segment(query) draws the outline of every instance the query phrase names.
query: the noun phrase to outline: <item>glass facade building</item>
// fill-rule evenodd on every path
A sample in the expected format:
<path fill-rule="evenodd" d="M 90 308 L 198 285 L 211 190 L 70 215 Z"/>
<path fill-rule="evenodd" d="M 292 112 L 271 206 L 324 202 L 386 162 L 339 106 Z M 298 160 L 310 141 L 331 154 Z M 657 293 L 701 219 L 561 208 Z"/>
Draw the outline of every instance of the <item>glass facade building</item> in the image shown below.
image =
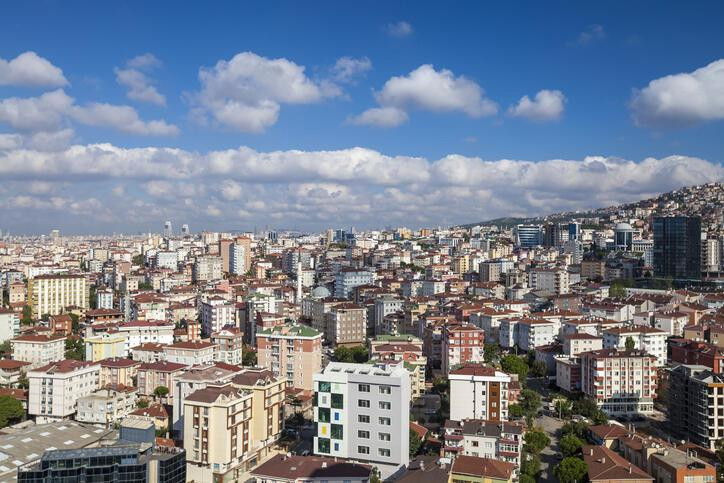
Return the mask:
<path fill-rule="evenodd" d="M 663 278 L 684 279 L 699 279 L 701 272 L 701 220 L 697 217 L 675 216 L 677 217 L 655 217 L 653 221 L 654 241 L 654 276 Z"/>

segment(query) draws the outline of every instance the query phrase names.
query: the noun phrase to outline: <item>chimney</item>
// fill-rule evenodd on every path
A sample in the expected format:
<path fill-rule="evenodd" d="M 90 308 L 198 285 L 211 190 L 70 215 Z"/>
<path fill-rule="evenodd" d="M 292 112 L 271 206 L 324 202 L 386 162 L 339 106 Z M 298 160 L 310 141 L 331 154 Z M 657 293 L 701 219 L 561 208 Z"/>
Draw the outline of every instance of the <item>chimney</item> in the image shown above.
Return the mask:
<path fill-rule="evenodd" d="M 628 471 L 630 475 L 631 473 L 632 475 L 632 465 L 629 465 Z"/>
<path fill-rule="evenodd" d="M 327 468 L 327 463 L 328 462 L 324 461 L 322 463 L 322 468 Z"/>
<path fill-rule="evenodd" d="M 422 471 L 426 470 L 425 469 L 424 461 L 422 460 L 420 460 L 420 464 L 419 464 L 421 472 Z"/>

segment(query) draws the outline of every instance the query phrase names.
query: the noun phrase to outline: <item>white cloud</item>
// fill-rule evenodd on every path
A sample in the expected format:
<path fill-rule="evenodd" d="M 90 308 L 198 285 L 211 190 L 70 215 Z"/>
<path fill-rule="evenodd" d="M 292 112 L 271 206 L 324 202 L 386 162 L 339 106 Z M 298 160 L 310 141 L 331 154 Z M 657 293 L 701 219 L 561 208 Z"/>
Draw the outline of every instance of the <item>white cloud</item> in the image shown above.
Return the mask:
<path fill-rule="evenodd" d="M 160 66 L 161 63 L 153 54 L 147 53 L 129 60 L 125 69 L 118 68 L 114 69 L 118 83 L 125 86 L 129 89 L 127 93 L 128 98 L 161 106 L 165 106 L 166 102 L 166 98 L 159 92 L 148 77 L 143 71 Z"/>
<path fill-rule="evenodd" d="M 339 58 L 331 70 L 333 80 L 337 82 L 350 82 L 354 80 L 354 78 L 367 72 L 372 69 L 372 64 L 369 58 L 365 57 L 357 59 L 347 56 Z"/>
<path fill-rule="evenodd" d="M 604 39 L 606 35 L 604 27 L 598 24 L 594 24 L 589 26 L 583 31 L 579 34 L 574 44 L 581 45 L 581 46 L 590 44 L 592 42 Z"/>
<path fill-rule="evenodd" d="M 29 51 L 21 54 L 9 61 L 0 58 L 0 85 L 33 86 L 48 86 L 55 87 L 67 85 L 68 81 L 65 78 L 61 69 L 55 66 L 48 60 L 39 56 L 34 52 Z"/>
<path fill-rule="evenodd" d="M 724 59 L 720 59 L 690 73 L 681 73 L 667 76 L 653 80 L 643 89 L 635 91 L 630 106 L 636 124 L 640 126 L 686 126 L 702 122 L 720 120 L 724 119 Z"/>
<path fill-rule="evenodd" d="M 406 112 L 395 107 L 381 107 L 377 108 L 371 108 L 356 116 L 353 116 L 348 119 L 350 123 L 358 125 L 369 125 L 379 127 L 396 127 L 408 121 L 409 117 Z"/>
<path fill-rule="evenodd" d="M 26 131 L 41 131 L 50 132 L 64 129 L 70 120 L 92 126 L 109 127 L 120 131 L 143 135 L 165 136 L 178 134 L 178 129 L 175 125 L 171 125 L 162 120 L 144 121 L 140 119 L 136 110 L 129 106 L 107 104 L 103 103 L 89 103 L 81 106 L 76 104 L 74 99 L 66 94 L 61 88 L 44 94 L 38 97 L 24 98 L 12 97 L 0 100 L 0 123 L 6 123 L 16 129 Z"/>
<path fill-rule="evenodd" d="M 399 125 L 407 119 L 399 113 L 411 109 L 418 109 L 436 112 L 461 112 L 475 118 L 497 114 L 498 107 L 496 103 L 486 97 L 482 88 L 474 81 L 462 76 L 457 77 L 448 69 L 437 70 L 431 65 L 425 63 L 405 76 L 398 76 L 390 78 L 379 92 L 375 93 L 375 98 L 382 110 L 369 110 L 352 119 L 358 124 L 373 124 L 376 120 L 378 126 L 389 127 Z M 391 108 L 398 110 L 392 112 Z"/>
<path fill-rule="evenodd" d="M 256 133 L 262 132 L 277 121 L 281 104 L 305 104 L 318 102 L 325 97 L 332 97 L 340 94 L 339 89 L 317 83 L 306 76 L 304 67 L 284 58 L 269 59 L 250 52 L 236 54 L 230 61 L 220 60 L 213 68 L 201 68 L 199 74 L 201 89 L 194 97 L 195 109 L 193 114 L 197 117 L 210 116 L 214 121 L 239 131 Z"/>
<path fill-rule="evenodd" d="M 537 121 L 543 121 L 556 120 L 560 118 L 564 110 L 564 106 L 566 99 L 562 92 L 558 90 L 548 90 L 544 89 L 539 91 L 532 100 L 526 95 L 521 98 L 516 105 L 510 106 L 508 110 L 509 115 L 516 117 L 521 117 Z"/>
<path fill-rule="evenodd" d="M 413 33 L 413 29 L 410 23 L 403 21 L 388 24 L 384 27 L 384 31 L 391 36 L 400 38 L 409 36 Z"/>

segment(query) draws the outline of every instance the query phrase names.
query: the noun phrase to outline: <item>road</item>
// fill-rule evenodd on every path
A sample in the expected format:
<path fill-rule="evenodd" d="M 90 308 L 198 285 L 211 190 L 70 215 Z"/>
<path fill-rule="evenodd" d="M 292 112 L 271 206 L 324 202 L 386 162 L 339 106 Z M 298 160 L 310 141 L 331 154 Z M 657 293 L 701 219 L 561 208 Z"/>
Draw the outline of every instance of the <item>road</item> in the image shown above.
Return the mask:
<path fill-rule="evenodd" d="M 563 421 L 545 415 L 538 417 L 535 421 L 535 425 L 542 428 L 547 434 L 551 441 L 550 445 L 543 450 L 540 455 L 541 459 L 541 472 L 538 481 L 545 482 L 556 482 L 557 480 L 553 475 L 553 468 L 559 463 L 555 455 L 559 452 L 557 434 L 558 430 L 564 425 Z"/>

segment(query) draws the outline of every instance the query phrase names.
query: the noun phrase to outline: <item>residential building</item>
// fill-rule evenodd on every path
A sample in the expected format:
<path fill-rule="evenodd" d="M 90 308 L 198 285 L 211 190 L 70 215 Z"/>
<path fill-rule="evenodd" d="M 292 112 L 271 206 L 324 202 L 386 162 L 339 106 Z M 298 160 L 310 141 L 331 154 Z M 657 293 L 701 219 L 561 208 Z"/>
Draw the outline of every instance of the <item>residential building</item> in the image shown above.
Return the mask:
<path fill-rule="evenodd" d="M 468 363 L 457 369 L 450 371 L 448 378 L 450 386 L 450 419 L 460 421 L 467 419 L 479 419 L 495 421 L 506 421 L 508 417 L 509 387 L 511 376 L 486 365 Z"/>
<path fill-rule="evenodd" d="M 0 359 L 0 386 L 5 387 L 10 387 L 8 386 L 16 387 L 20 380 L 25 374 L 32 363 L 10 359 Z"/>
<path fill-rule="evenodd" d="M 570 394 L 581 391 L 581 362 L 579 357 L 562 355 L 555 357 L 556 369 L 556 385 L 565 392 Z"/>
<path fill-rule="evenodd" d="M 30 369 L 46 365 L 51 362 L 63 360 L 65 356 L 65 337 L 58 335 L 23 335 L 16 338 L 11 341 L 11 350 L 14 358 L 12 359 L 31 363 Z"/>
<path fill-rule="evenodd" d="M 584 461 L 588 468 L 588 482 L 593 483 L 652 483 L 656 480 L 646 472 L 640 468 L 632 464 L 607 446 L 585 445 L 582 450 Z"/>
<path fill-rule="evenodd" d="M 346 268 L 342 268 L 335 274 L 334 291 L 334 296 L 339 298 L 348 299 L 353 295 L 353 290 L 357 287 L 364 285 L 370 285 L 374 283 L 375 279 L 375 273 L 366 269 Z"/>
<path fill-rule="evenodd" d="M 82 423 L 101 425 L 107 428 L 113 427 L 114 423 L 119 422 L 136 409 L 138 391 L 136 387 L 118 386 L 114 386 L 106 388 L 100 389 L 89 394 L 78 398 L 77 403 L 77 412 L 75 416 L 75 420 Z"/>
<path fill-rule="evenodd" d="M 462 455 L 495 459 L 511 463 L 516 466 L 516 474 L 521 462 L 521 456 L 523 444 L 524 426 L 518 423 L 469 419 L 470 420 L 458 421 L 450 420 L 446 421 L 443 430 L 443 450 L 444 456 L 453 458 Z"/>
<path fill-rule="evenodd" d="M 113 310 L 113 291 L 109 289 L 100 289 L 96 291 L 96 305 L 97 309 Z"/>
<path fill-rule="evenodd" d="M 532 269 L 529 273 L 529 286 L 532 291 L 541 290 L 557 295 L 569 293 L 569 274 L 567 270 L 562 268 L 551 268 L 540 267 Z"/>
<path fill-rule="evenodd" d="M 229 252 L 228 255 L 228 271 L 233 274 L 238 275 L 243 275 L 252 268 L 247 263 L 248 258 L 247 255 L 248 244 L 232 243 L 228 247 Z"/>
<path fill-rule="evenodd" d="M 446 326 L 443 332 L 442 347 L 442 370 L 444 374 L 448 374 L 451 369 L 463 364 L 484 362 L 484 351 L 485 341 L 484 330 L 477 327 L 471 324 L 457 324 Z"/>
<path fill-rule="evenodd" d="M 104 359 L 125 357 L 128 353 L 126 349 L 127 341 L 127 334 L 117 331 L 107 331 L 99 334 L 95 336 L 87 337 L 83 339 L 85 346 L 85 358 L 89 361 L 99 361 Z"/>
<path fill-rule="evenodd" d="M 58 334 L 66 336 L 66 337 L 72 334 L 73 330 L 73 320 L 70 315 L 66 314 L 61 314 L 59 315 L 51 316 L 49 319 L 49 324 L 52 332 Z"/>
<path fill-rule="evenodd" d="M 167 403 L 171 404 L 173 400 L 173 390 L 175 379 L 188 367 L 184 364 L 162 361 L 159 362 L 143 363 L 138 367 L 137 374 L 137 386 L 139 390 L 139 395 L 144 396 L 152 396 L 157 387 L 166 387 L 170 391 L 167 397 Z"/>
<path fill-rule="evenodd" d="M 667 336 L 682 337 L 684 334 L 684 329 L 689 323 L 689 314 L 679 311 L 658 311 L 654 313 L 654 326 L 667 334 Z"/>
<path fill-rule="evenodd" d="M 367 336 L 367 308 L 353 303 L 343 303 L 333 306 L 331 311 L 325 314 L 325 340 L 335 345 L 357 345 L 364 344 Z"/>
<path fill-rule="evenodd" d="M 29 383 L 28 413 L 36 418 L 36 422 L 43 423 L 67 418 L 76 413 L 76 403 L 78 399 L 91 393 L 99 388 L 99 381 L 100 365 L 96 363 L 63 359 L 28 371 L 27 376 Z"/>
<path fill-rule="evenodd" d="M 175 325 L 172 321 L 158 320 L 132 320 L 118 325 L 118 331 L 126 336 L 125 350 L 127 351 L 131 349 L 147 343 L 170 344 L 174 343 L 174 333 Z"/>
<path fill-rule="evenodd" d="M 56 315 L 65 311 L 66 307 L 73 306 L 89 308 L 89 294 L 84 275 L 67 275 L 40 275 L 28 280 L 28 295 L 32 316 L 38 318 L 45 314 Z"/>
<path fill-rule="evenodd" d="M 576 333 L 565 335 L 563 338 L 563 354 L 570 357 L 578 356 L 581 353 L 595 350 L 599 350 L 603 348 L 603 338 L 601 337 L 584 332 L 582 333 Z"/>
<path fill-rule="evenodd" d="M 385 365 L 353 364 L 332 362 L 320 373 L 314 374 L 315 394 L 314 415 L 317 431 L 314 437 L 313 452 L 318 455 L 343 458 L 394 468 L 407 465 L 409 461 L 409 425 L 410 383 L 408 372 L 400 365 Z"/>
<path fill-rule="evenodd" d="M 257 331 L 256 338 L 258 366 L 271 370 L 276 377 L 285 377 L 288 386 L 304 389 L 311 391 L 314 387 L 313 376 L 322 369 L 322 333 L 306 325 L 286 324 Z"/>
<path fill-rule="evenodd" d="M 260 482 L 269 483 L 368 483 L 372 470 L 371 466 L 357 463 L 341 461 L 331 458 L 315 456 L 277 455 L 252 470 L 251 476 Z"/>
<path fill-rule="evenodd" d="M 104 387 L 109 384 L 115 386 L 136 386 L 134 382 L 136 378 L 138 369 L 142 362 L 126 358 L 109 358 L 99 361 L 100 367 L 99 386 Z"/>
<path fill-rule="evenodd" d="M 463 455 L 456 458 L 452 465 L 448 482 L 451 483 L 459 482 L 482 483 L 513 483 L 515 467 L 512 463 L 508 463 L 500 460 Z"/>
<path fill-rule="evenodd" d="M 192 274 L 192 280 L 197 283 L 222 279 L 223 277 L 222 264 L 222 257 L 210 255 L 197 256 L 193 265 Z"/>
<path fill-rule="evenodd" d="M 221 297 L 213 297 L 201 303 L 200 308 L 200 317 L 202 333 L 207 336 L 215 332 L 219 332 L 224 326 L 236 326 L 236 305 Z"/>
<path fill-rule="evenodd" d="M 243 358 L 242 350 L 243 346 L 243 334 L 237 326 L 226 325 L 220 331 L 212 332 L 210 341 L 216 346 L 214 357 L 215 361 L 233 365 L 241 366 Z"/>
<path fill-rule="evenodd" d="M 4 343 L 4 342 L 17 337 L 20 335 L 20 318 L 16 312 L 11 309 L 0 307 L 0 343 Z"/>
<path fill-rule="evenodd" d="M 177 363 L 189 366 L 203 364 L 211 364 L 214 360 L 217 346 L 210 342 L 198 340 L 182 342 L 164 346 L 163 350 L 165 355 L 164 360 L 173 363 Z"/>
<path fill-rule="evenodd" d="M 671 430 L 674 435 L 710 449 L 715 450 L 717 441 L 724 437 L 724 376 L 713 372 L 710 368 L 702 365 L 682 365 L 675 366 L 669 373 L 668 404 L 668 423 Z"/>
<path fill-rule="evenodd" d="M 586 352 L 581 354 L 581 388 L 583 393 L 596 401 L 599 408 L 611 416 L 640 413 L 647 414 L 653 412 L 653 401 L 656 395 L 657 384 L 656 357 L 641 350 L 602 349 L 597 351 Z"/>
<path fill-rule="evenodd" d="M 699 279 L 701 275 L 701 220 L 697 217 L 674 216 L 672 217 L 654 217 L 653 222 L 654 248 L 654 275 L 661 278 L 688 279 Z"/>
<path fill-rule="evenodd" d="M 632 326 L 628 328 L 620 327 L 607 329 L 603 331 L 603 348 L 625 349 L 627 341 L 630 337 L 633 342 L 633 348 L 642 350 L 655 357 L 655 366 L 660 367 L 665 365 L 667 361 L 667 346 L 666 342 L 669 334 L 662 330 L 651 327 L 641 326 Z"/>
<path fill-rule="evenodd" d="M 517 325 L 518 329 L 518 337 L 517 341 L 519 348 L 523 351 L 530 351 L 542 346 L 546 346 L 554 342 L 559 332 L 558 328 L 560 324 L 553 321 L 525 317 L 520 319 Z"/>

